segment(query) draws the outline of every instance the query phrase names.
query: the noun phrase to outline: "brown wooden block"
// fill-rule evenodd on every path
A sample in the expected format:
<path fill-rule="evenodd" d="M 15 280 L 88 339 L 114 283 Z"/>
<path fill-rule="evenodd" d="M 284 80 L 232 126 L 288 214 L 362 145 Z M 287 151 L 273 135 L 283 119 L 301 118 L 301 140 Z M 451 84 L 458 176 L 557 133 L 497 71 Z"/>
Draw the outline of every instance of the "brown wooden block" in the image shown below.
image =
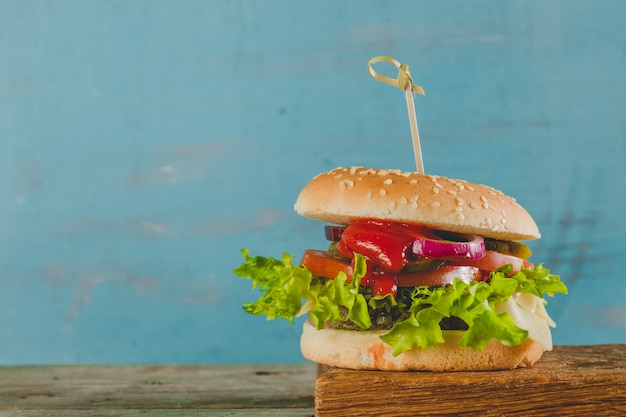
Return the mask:
<path fill-rule="evenodd" d="M 503 371 L 475 372 L 407 372 L 357 371 L 337 368 L 323 369 L 316 379 L 315 390 L 315 416 L 534 416 L 626 416 L 626 345 L 600 345 L 595 346 L 556 346 L 553 351 L 545 353 L 534 367 Z"/>

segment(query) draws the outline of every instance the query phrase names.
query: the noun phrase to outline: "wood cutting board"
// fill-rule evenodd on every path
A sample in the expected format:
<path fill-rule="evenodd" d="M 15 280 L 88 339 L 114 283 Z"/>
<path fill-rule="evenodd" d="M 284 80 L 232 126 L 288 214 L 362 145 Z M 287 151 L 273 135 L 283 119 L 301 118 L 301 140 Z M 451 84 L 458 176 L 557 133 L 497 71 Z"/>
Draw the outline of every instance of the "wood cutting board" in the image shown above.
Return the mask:
<path fill-rule="evenodd" d="M 315 416 L 514 416 L 626 416 L 626 345 L 599 345 L 595 346 L 556 346 L 553 351 L 544 353 L 543 357 L 532 367 L 505 371 L 473 372 L 407 372 L 361 371 L 333 368 L 323 370 L 317 377 L 315 387 Z"/>

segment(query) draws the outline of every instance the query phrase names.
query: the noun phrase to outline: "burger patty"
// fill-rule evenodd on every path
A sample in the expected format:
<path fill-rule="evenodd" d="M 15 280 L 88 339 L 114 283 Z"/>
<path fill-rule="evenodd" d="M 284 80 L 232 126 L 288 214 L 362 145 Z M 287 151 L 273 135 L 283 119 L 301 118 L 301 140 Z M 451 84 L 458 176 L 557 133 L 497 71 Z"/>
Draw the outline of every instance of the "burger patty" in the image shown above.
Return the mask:
<path fill-rule="evenodd" d="M 367 330 L 390 330 L 396 323 L 409 317 L 407 314 L 400 314 L 383 310 L 376 310 L 370 309 L 369 313 L 371 320 L 371 327 Z M 344 320 L 337 321 L 333 323 L 329 323 L 328 327 L 337 330 L 347 330 L 360 331 L 364 330 L 348 318 L 348 310 L 344 307 L 340 307 L 340 312 Z M 467 330 L 468 326 L 463 320 L 457 317 L 451 316 L 441 320 L 439 324 L 442 330 Z"/>

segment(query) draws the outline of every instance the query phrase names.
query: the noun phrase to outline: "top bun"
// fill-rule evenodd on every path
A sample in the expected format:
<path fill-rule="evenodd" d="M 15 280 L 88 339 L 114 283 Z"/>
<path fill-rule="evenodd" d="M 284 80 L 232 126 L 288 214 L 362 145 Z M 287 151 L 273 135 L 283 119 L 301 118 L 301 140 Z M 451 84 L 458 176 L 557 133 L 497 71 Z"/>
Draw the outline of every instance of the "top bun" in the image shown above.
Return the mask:
<path fill-rule="evenodd" d="M 439 176 L 399 171 L 358 167 L 344 168 L 340 167 L 318 175 L 302 189 L 295 204 L 295 209 L 300 215 L 329 223 L 345 225 L 360 219 L 376 219 L 419 224 L 435 229 L 468 234 L 476 234 L 486 237 L 504 240 L 527 240 L 540 238 L 536 223 L 527 211 L 512 198 L 491 187 Z"/>

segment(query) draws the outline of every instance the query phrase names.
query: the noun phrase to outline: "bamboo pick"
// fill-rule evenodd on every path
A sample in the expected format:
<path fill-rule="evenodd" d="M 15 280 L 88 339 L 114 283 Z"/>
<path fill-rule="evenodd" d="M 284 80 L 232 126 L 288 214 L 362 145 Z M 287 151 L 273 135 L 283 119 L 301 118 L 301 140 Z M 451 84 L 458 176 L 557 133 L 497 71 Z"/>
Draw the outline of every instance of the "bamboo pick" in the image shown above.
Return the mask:
<path fill-rule="evenodd" d="M 421 86 L 414 85 L 407 64 L 402 64 L 393 58 L 386 56 L 378 56 L 371 59 L 368 63 L 368 71 L 371 76 L 378 81 L 397 87 L 404 91 L 406 100 L 412 139 L 417 171 L 419 173 L 424 174 L 424 169 L 417 122 L 413 97 L 413 93 L 424 95 L 424 91 Z M 379 74 L 371 67 L 377 62 L 387 62 L 393 64 L 399 71 L 397 79 L 395 79 Z"/>

